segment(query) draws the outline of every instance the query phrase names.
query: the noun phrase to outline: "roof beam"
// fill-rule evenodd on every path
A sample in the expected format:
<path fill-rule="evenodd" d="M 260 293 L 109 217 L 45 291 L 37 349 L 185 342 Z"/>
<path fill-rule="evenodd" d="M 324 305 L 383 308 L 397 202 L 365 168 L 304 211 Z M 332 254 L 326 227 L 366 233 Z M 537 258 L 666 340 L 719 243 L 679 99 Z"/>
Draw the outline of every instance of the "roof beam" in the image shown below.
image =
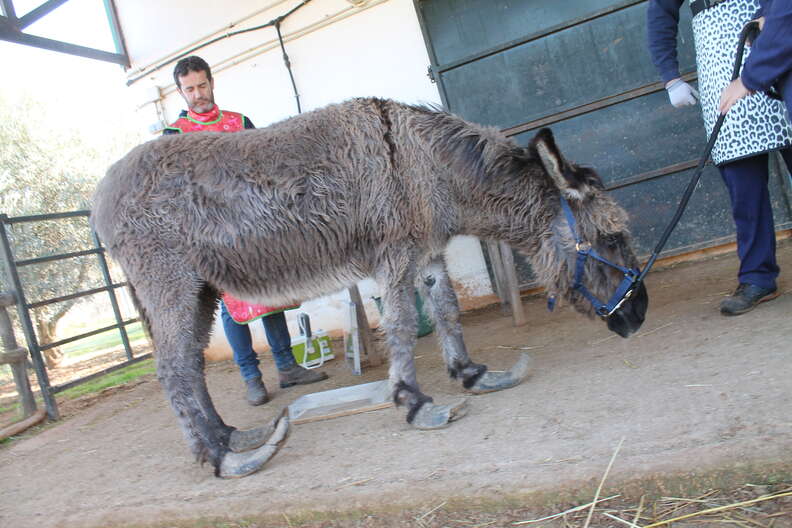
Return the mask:
<path fill-rule="evenodd" d="M 115 63 L 127 67 L 129 66 L 129 61 L 127 56 L 122 54 L 114 53 L 51 39 L 26 34 L 16 30 L 16 27 L 5 23 L 0 23 L 0 40 L 5 40 L 11 42 L 79 56 L 92 59 Z"/>
<path fill-rule="evenodd" d="M 19 20 L 18 26 L 20 30 L 27 27 L 68 1 L 69 0 L 48 0 L 39 6 L 23 16 Z"/>
<path fill-rule="evenodd" d="M 128 56 L 128 52 L 123 34 L 122 28 L 120 22 L 114 0 L 104 0 L 105 10 L 110 26 L 110 28 L 116 52 L 125 57 L 126 61 L 123 65 L 127 70 L 130 66 Z"/>
<path fill-rule="evenodd" d="M 13 4 L 13 0 L 0 0 L 0 8 L 2 8 L 3 16 L 13 21 L 17 19 L 15 11 Z"/>
<path fill-rule="evenodd" d="M 0 6 L 4 15 L 0 17 L 0 40 L 36 47 L 49 50 L 118 64 L 126 68 L 130 66 L 128 55 L 126 51 L 112 0 L 105 0 L 105 6 L 107 13 L 116 47 L 119 52 L 115 53 L 52 39 L 26 34 L 22 30 L 48 14 L 69 0 L 47 0 L 21 18 L 17 17 L 12 0 L 0 0 Z"/>

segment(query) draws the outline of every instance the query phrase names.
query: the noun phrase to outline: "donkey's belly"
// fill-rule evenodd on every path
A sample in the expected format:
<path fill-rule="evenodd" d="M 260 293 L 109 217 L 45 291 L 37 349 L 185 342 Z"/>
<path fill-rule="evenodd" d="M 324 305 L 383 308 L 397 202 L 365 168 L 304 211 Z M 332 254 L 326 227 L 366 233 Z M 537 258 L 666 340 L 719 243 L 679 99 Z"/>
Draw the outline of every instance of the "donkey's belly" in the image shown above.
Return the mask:
<path fill-rule="evenodd" d="M 216 285 L 220 290 L 225 291 L 244 301 L 272 306 L 296 303 L 335 293 L 356 283 L 361 280 L 370 276 L 359 267 L 349 264 L 341 266 L 328 266 L 321 269 L 301 269 L 298 263 L 291 270 L 262 270 L 253 277 L 248 276 L 245 281 L 232 280 L 226 281 L 222 280 Z"/>

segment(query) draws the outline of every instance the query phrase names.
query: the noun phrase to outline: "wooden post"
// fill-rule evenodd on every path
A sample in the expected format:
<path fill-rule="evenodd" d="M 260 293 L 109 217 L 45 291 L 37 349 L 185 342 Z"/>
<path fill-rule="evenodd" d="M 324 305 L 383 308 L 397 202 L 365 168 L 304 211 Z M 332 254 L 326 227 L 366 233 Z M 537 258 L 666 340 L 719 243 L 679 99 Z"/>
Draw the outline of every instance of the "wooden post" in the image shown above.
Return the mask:
<path fill-rule="evenodd" d="M 512 250 L 510 246 L 506 243 L 501 241 L 499 244 L 500 250 L 500 255 L 503 263 L 504 275 L 504 285 L 506 292 L 510 299 L 510 303 L 512 310 L 513 324 L 518 327 L 527 323 L 521 299 Z"/>
<path fill-rule="evenodd" d="M 0 429 L 0 441 L 1 441 L 11 436 L 16 435 L 41 422 L 47 415 L 46 410 L 42 409 L 37 411 L 31 416 Z"/>
<path fill-rule="evenodd" d="M 0 336 L 2 336 L 3 350 L 0 354 L 0 364 L 9 364 L 11 368 L 23 410 L 23 414 L 25 418 L 32 416 L 36 411 L 36 404 L 26 369 L 27 350 L 17 344 L 10 318 L 5 307 L 15 304 L 16 300 L 14 296 L 4 292 L 0 297 Z"/>
<path fill-rule="evenodd" d="M 501 303 L 501 312 L 505 315 L 511 312 L 510 304 L 511 298 L 505 286 L 505 272 L 498 242 L 487 240 L 487 246 L 489 255 L 495 281 L 495 287 L 496 293 L 500 299 Z"/>
<path fill-rule="evenodd" d="M 365 311 L 360 293 L 357 285 L 352 285 L 348 290 L 351 302 L 356 305 L 358 339 L 361 346 L 361 365 L 367 367 L 374 367 L 383 364 L 383 357 L 375 347 L 373 337 Z"/>

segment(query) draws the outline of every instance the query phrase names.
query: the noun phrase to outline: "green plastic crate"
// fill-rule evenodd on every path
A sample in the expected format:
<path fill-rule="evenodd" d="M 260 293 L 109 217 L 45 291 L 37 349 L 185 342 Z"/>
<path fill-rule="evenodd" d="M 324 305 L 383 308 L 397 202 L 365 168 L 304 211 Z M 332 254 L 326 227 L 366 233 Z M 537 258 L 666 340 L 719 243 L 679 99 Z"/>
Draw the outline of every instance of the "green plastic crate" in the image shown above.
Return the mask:
<path fill-rule="evenodd" d="M 426 313 L 423 307 L 423 301 L 417 290 L 415 292 L 415 302 L 418 313 L 418 324 L 417 337 L 422 337 L 433 332 L 434 328 L 433 324 Z M 382 302 L 380 297 L 372 297 L 381 315 L 382 313 Z"/>
<path fill-rule="evenodd" d="M 307 368 L 312 368 L 321 366 L 324 362 L 334 358 L 330 340 L 325 331 L 321 330 L 317 330 L 312 339 L 313 348 L 309 350 L 306 358 L 306 345 L 305 347 L 306 338 L 302 335 L 291 338 L 292 352 L 297 363 Z"/>

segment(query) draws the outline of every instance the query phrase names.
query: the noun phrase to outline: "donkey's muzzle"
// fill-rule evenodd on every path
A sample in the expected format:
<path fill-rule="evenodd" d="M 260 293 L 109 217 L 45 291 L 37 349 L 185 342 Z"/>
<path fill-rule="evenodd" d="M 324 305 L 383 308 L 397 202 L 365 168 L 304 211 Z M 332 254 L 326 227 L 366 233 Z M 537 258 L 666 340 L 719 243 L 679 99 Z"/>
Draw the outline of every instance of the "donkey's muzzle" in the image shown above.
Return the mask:
<path fill-rule="evenodd" d="M 646 312 L 648 307 L 648 294 L 645 286 L 643 282 L 639 281 L 634 288 L 630 297 L 606 319 L 608 328 L 622 337 L 626 338 L 639 330 L 645 319 Z"/>

